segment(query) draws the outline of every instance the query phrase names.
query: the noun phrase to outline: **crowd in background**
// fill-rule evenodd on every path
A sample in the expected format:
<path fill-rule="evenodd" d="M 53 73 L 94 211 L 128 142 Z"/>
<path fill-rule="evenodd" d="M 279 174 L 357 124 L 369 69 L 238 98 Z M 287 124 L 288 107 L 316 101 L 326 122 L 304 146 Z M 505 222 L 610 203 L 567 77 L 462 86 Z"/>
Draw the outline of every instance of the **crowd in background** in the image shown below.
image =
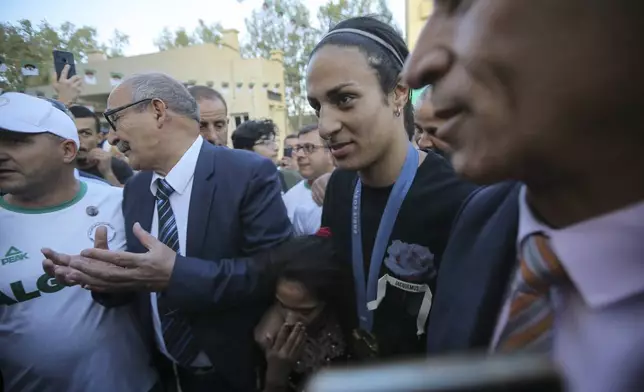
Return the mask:
<path fill-rule="evenodd" d="M 5 391 L 128 391 L 137 392 L 302 391 L 309 378 L 323 368 L 477 351 L 499 356 L 520 353 L 542 356 L 558 366 L 566 391 L 633 392 L 644 389 L 644 269 L 644 183 L 642 98 L 644 55 L 641 46 L 644 5 L 626 0 L 587 2 L 582 0 L 533 2 L 480 0 L 471 2 L 439 1 L 412 54 L 397 31 L 373 17 L 350 18 L 333 27 L 311 51 L 306 77 L 307 97 L 318 120 L 280 141 L 273 121 L 253 118 L 238 125 L 228 139 L 228 106 L 222 95 L 207 86 L 186 87 L 170 76 L 152 72 L 128 76 L 110 93 L 104 115 L 109 132 L 101 132 L 101 120 L 91 109 L 74 104 L 83 89 L 79 78 L 63 71 L 55 83 L 57 102 L 10 91 L 0 96 L 0 284 L 0 370 Z M 415 108 L 410 99 L 410 88 L 426 87 Z"/>

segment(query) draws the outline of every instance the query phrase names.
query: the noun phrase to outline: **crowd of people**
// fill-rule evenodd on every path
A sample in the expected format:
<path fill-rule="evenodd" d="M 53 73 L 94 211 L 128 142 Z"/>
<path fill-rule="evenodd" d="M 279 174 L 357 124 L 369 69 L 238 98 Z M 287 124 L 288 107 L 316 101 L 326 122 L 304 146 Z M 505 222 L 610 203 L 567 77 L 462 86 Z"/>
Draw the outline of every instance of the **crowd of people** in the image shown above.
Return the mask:
<path fill-rule="evenodd" d="M 641 46 L 644 3 L 631 1 L 479 0 L 438 2 L 411 55 L 398 31 L 373 17 L 348 18 L 332 28 L 311 51 L 306 74 L 307 97 L 318 121 L 279 141 L 273 121 L 255 118 L 240 124 L 228 138 L 228 106 L 223 96 L 207 86 L 188 86 L 160 72 L 130 75 L 110 93 L 104 115 L 110 132 L 102 133 L 100 118 L 88 108 L 75 104 L 83 85 L 64 71 L 55 83 L 57 101 L 9 91 L 0 96 L 0 384 L 8 392 L 110 391 L 139 392 L 299 392 L 320 369 L 476 351 L 497 355 L 524 353 L 546 357 L 560 369 L 567 391 L 632 392 L 644 390 L 644 241 L 644 182 L 642 101 L 644 56 Z M 426 88 L 413 108 L 410 88 Z"/>

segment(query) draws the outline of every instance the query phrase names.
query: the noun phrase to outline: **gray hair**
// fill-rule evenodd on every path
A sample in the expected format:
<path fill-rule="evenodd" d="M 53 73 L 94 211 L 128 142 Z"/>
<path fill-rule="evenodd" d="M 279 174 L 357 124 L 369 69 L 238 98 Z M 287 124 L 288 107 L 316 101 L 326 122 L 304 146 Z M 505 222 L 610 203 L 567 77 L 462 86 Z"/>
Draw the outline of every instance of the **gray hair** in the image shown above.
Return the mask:
<path fill-rule="evenodd" d="M 200 121 L 199 107 L 196 101 L 183 84 L 168 75 L 161 73 L 146 73 L 142 74 L 135 74 L 125 79 L 121 84 L 128 86 L 132 89 L 133 98 L 133 102 L 154 98 L 162 100 L 167 105 L 168 109 L 173 111 L 180 115 L 190 118 L 198 122 Z"/>

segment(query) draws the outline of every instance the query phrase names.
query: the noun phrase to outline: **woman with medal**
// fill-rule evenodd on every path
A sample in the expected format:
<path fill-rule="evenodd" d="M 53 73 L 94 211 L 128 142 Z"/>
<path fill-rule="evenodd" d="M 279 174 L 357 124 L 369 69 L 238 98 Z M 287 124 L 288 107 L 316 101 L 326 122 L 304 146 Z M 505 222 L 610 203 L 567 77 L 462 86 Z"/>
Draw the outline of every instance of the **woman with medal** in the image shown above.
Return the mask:
<path fill-rule="evenodd" d="M 454 218 L 461 204 L 476 187 L 457 178 L 448 161 L 435 154 L 414 149 L 410 141 L 415 129 L 409 89 L 400 82 L 400 74 L 409 52 L 401 36 L 390 26 L 372 17 L 358 17 L 343 21 L 330 30 L 315 47 L 309 61 L 306 80 L 309 103 L 318 116 L 320 135 L 326 140 L 338 166 L 328 183 L 323 209 L 322 225 L 330 228 L 339 258 L 351 261 L 354 287 L 355 319 L 353 323 L 353 350 L 357 356 L 384 358 L 420 354 L 425 350 L 425 328 L 435 286 L 435 279 Z"/>

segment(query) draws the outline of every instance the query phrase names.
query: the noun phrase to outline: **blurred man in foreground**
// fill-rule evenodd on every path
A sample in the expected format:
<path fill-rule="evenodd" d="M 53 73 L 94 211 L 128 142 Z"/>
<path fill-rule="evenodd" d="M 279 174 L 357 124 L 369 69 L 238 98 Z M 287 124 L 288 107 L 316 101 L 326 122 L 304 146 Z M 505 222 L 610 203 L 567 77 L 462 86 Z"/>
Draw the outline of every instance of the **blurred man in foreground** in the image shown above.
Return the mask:
<path fill-rule="evenodd" d="M 563 370 L 571 391 L 624 392 L 643 390 L 644 348 L 644 181 L 644 131 L 644 74 L 644 53 L 641 40 L 644 22 L 644 2 L 627 0 L 597 1 L 575 0 L 482 0 L 467 2 L 437 2 L 434 12 L 422 32 L 415 50 L 407 63 L 405 79 L 413 89 L 425 83 L 433 84 L 432 100 L 437 117 L 446 121 L 436 134 L 453 148 L 452 163 L 460 174 L 490 186 L 471 196 L 453 227 L 450 243 L 444 254 L 428 329 L 428 347 L 431 354 L 478 348 L 500 353 L 522 351 L 550 353 Z"/>

